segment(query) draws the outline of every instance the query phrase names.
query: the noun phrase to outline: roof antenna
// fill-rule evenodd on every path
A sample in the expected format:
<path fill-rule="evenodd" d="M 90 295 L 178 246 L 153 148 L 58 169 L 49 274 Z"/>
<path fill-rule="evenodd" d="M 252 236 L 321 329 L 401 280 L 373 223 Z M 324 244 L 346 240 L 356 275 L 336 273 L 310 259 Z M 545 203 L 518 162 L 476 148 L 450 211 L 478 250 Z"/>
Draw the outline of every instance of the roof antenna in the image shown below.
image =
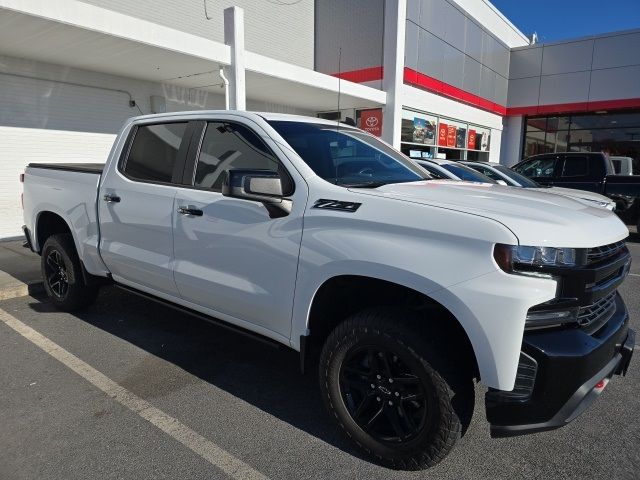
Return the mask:
<path fill-rule="evenodd" d="M 338 130 L 341 118 L 340 102 L 341 92 L 341 52 L 342 48 L 340 46 L 339 50 L 338 65 L 338 96 L 337 100 L 338 120 Z"/>
<path fill-rule="evenodd" d="M 338 67 L 338 91 L 337 106 L 338 114 L 337 121 L 336 140 L 338 144 L 337 148 L 339 149 L 339 134 L 341 115 L 340 107 L 341 85 L 341 52 L 342 48 L 339 46 Z M 333 160 L 335 172 L 335 184 L 339 183 L 338 182 L 338 175 L 337 162 Z"/>

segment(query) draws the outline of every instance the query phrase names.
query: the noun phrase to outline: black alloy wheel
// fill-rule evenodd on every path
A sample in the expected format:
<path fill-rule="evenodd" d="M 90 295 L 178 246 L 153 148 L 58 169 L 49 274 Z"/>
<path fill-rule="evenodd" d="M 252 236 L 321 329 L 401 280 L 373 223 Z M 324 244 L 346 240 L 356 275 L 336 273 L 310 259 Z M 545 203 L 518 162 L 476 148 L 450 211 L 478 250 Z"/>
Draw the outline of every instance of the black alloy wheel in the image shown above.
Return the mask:
<path fill-rule="evenodd" d="M 381 463 L 396 469 L 417 470 L 434 466 L 445 458 L 466 430 L 472 415 L 475 396 L 472 369 L 458 349 L 451 347 L 458 345 L 457 340 L 446 333 L 439 318 L 426 316 L 422 313 L 399 307 L 374 307 L 351 315 L 335 327 L 325 341 L 319 361 L 319 382 L 324 401 L 330 414 L 346 434 L 358 447 Z"/>
<path fill-rule="evenodd" d="M 45 277 L 50 289 L 55 296 L 60 299 L 64 299 L 69 289 L 69 278 L 66 265 L 59 251 L 55 249 L 53 249 L 48 252 L 45 262 Z"/>
<path fill-rule="evenodd" d="M 82 264 L 78 256 L 72 236 L 68 234 L 55 234 L 47 238 L 42 248 L 41 255 L 41 270 L 44 282 L 44 288 L 50 301 L 59 309 L 65 311 L 76 311 L 89 305 L 96 299 L 99 289 L 97 285 L 87 285 L 83 275 Z"/>
<path fill-rule="evenodd" d="M 396 353 L 378 346 L 371 345 L 357 348 L 348 353 L 342 365 L 340 373 L 340 392 L 347 410 L 358 426 L 378 441 L 386 443 L 397 444 L 410 441 L 416 438 L 429 422 L 430 408 L 430 397 L 426 394 L 424 385 L 417 374 Z"/>

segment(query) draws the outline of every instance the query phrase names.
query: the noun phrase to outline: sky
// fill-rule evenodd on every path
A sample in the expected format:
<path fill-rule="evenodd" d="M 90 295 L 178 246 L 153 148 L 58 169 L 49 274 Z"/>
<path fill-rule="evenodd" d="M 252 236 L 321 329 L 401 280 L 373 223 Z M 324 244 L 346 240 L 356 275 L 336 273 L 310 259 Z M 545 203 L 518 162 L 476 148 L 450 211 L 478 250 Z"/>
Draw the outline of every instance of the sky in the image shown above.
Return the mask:
<path fill-rule="evenodd" d="M 490 0 L 517 28 L 527 35 L 537 31 L 539 42 L 549 42 L 615 31 L 640 28 L 640 0 Z"/>

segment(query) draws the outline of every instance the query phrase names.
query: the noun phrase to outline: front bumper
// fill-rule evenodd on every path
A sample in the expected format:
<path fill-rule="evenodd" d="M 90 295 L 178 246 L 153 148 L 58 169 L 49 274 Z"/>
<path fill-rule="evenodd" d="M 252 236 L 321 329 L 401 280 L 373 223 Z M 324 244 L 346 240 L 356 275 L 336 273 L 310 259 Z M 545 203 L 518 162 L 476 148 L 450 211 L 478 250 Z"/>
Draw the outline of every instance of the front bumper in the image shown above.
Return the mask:
<path fill-rule="evenodd" d="M 491 426 L 491 437 L 512 436 L 554 429 L 568 424 L 584 411 L 599 395 L 610 378 L 614 375 L 625 374 L 629 365 L 635 344 L 635 332 L 628 327 L 629 319 L 627 310 L 620 296 L 616 293 L 614 313 L 604 327 L 595 334 L 590 334 L 579 328 L 525 331 L 516 387 L 512 393 L 490 389 L 486 396 L 487 418 Z"/>

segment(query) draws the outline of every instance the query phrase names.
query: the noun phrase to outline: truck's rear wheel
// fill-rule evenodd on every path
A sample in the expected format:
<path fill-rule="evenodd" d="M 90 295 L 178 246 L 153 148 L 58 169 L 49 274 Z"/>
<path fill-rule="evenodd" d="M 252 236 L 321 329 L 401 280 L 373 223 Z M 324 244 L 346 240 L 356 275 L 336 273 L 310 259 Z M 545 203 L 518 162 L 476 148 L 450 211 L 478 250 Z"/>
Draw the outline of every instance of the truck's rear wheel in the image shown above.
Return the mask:
<path fill-rule="evenodd" d="M 41 258 L 41 268 L 45 290 L 51 302 L 59 309 L 65 311 L 75 311 L 90 305 L 95 299 L 98 293 L 98 287 L 86 285 L 82 275 L 81 265 L 75 247 L 72 236 L 68 234 L 57 234 L 49 237 L 43 246 Z"/>
<path fill-rule="evenodd" d="M 454 367 L 458 364 L 440 338 L 413 327 L 416 320 L 410 312 L 396 309 L 376 309 L 353 315 L 334 330 L 325 343 L 320 362 L 320 383 L 325 402 L 330 412 L 345 431 L 362 449 L 378 458 L 381 462 L 395 468 L 414 470 L 428 468 L 438 463 L 451 451 L 470 419 L 473 410 L 474 394 L 473 380 L 467 369 Z"/>

